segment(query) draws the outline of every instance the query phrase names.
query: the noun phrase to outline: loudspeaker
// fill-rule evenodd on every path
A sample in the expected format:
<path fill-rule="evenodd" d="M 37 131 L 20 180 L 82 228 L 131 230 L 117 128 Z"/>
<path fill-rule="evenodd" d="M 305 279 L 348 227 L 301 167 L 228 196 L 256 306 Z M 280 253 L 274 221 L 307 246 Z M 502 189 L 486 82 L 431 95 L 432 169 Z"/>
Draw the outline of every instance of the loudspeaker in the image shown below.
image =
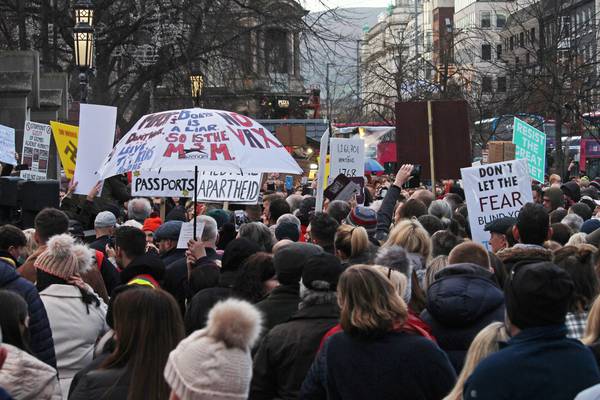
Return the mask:
<path fill-rule="evenodd" d="M 26 181 L 18 177 L 0 177 L 0 206 L 11 207 L 19 207 L 21 199 L 20 192 L 22 184 Z"/>
<path fill-rule="evenodd" d="M 32 211 L 37 212 L 47 207 L 59 208 L 59 182 L 56 180 L 44 180 L 42 181 L 27 181 L 22 184 L 21 194 L 22 196 L 22 207 L 23 211 Z"/>

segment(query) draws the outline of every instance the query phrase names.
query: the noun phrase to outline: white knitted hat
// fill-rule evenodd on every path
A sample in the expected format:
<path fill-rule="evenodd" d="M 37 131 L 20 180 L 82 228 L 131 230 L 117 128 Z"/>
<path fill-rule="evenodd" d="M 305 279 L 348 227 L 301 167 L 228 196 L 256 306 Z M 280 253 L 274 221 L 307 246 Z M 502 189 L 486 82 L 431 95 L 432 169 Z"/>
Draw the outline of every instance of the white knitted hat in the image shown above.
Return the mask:
<path fill-rule="evenodd" d="M 47 244 L 46 250 L 35 260 L 34 265 L 36 268 L 54 276 L 67 280 L 74 275 L 84 273 L 91 267 L 92 261 L 92 253 L 90 249 L 83 245 L 76 243 L 74 238 L 67 234 L 62 234 L 51 237 Z"/>
<path fill-rule="evenodd" d="M 252 374 L 252 359 L 249 350 L 258 338 L 261 328 L 261 314 L 254 306 L 242 300 L 228 299 L 215 305 L 208 314 L 207 328 L 195 332 L 181 342 L 170 354 L 164 373 L 165 380 L 180 400 L 245 400 L 248 396 Z"/>

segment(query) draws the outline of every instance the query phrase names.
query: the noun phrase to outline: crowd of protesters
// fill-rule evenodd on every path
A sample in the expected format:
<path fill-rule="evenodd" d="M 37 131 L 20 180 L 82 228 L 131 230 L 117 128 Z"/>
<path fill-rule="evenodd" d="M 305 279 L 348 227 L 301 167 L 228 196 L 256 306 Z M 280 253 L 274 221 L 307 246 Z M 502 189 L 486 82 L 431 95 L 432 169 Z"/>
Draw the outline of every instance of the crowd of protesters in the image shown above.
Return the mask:
<path fill-rule="evenodd" d="M 37 214 L 33 229 L 22 230 L 8 223 L 0 227 L 0 399 L 179 399 L 487 399 L 600 399 L 600 180 L 577 178 L 563 183 L 558 175 L 550 176 L 545 184 L 532 186 L 534 202 L 524 205 L 517 218 L 503 217 L 488 223 L 489 249 L 471 240 L 464 191 L 453 180 L 441 183 L 435 195 L 424 188 L 404 189 L 414 167 L 405 164 L 394 177 L 369 177 L 363 206 L 353 201 L 326 201 L 322 212 L 315 212 L 316 198 L 301 188 L 286 191 L 280 181 L 266 182 L 260 204 L 223 208 L 223 204 L 194 204 L 187 199 L 131 199 L 125 176 L 107 179 L 100 197 L 96 186 L 87 197 L 72 196 L 73 184 L 63 193 L 60 209 L 46 208 Z M 181 226 L 195 217 L 203 227 L 199 237 L 178 249 Z"/>

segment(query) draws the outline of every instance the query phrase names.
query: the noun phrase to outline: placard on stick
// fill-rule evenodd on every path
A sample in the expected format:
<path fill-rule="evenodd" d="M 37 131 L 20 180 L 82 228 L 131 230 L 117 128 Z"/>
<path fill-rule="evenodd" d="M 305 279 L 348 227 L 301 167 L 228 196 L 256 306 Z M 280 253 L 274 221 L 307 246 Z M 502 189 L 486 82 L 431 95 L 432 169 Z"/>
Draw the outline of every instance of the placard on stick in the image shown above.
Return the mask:
<path fill-rule="evenodd" d="M 522 159 L 511 161 L 465 168 L 461 168 L 461 172 L 468 210 L 471 232 L 473 241 L 479 242 L 488 248 L 490 233 L 483 230 L 486 224 L 496 219 L 507 216 L 517 217 L 520 210 L 526 203 L 533 201 L 530 176 L 527 161 Z"/>

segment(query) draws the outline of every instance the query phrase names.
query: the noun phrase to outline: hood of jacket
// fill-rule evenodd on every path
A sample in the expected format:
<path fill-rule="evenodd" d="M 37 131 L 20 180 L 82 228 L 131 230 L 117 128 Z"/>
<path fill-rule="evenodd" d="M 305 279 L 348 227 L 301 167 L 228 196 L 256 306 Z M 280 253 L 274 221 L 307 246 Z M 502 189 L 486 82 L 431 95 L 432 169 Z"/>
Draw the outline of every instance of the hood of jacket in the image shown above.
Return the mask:
<path fill-rule="evenodd" d="M 9 392 L 16 399 L 48 399 L 57 400 L 62 398 L 56 370 L 33 356 L 11 345 L 3 344 L 2 346 L 7 349 L 7 357 L 5 362 L 2 367 L 2 372 L 0 375 L 0 386 Z"/>
<path fill-rule="evenodd" d="M 165 266 L 163 261 L 155 253 L 147 253 L 136 258 L 125 268 L 120 272 L 121 284 L 127 284 L 132 279 L 139 275 L 147 274 L 151 276 L 156 280 L 160 282 L 162 281 L 165 271 Z"/>
<path fill-rule="evenodd" d="M 13 281 L 19 278 L 20 275 L 16 272 L 15 268 L 14 268 L 4 260 L 0 260 L 0 287 L 4 287 Z"/>
<path fill-rule="evenodd" d="M 457 264 L 446 267 L 437 274 L 438 279 L 429 287 L 427 294 L 427 310 L 433 318 L 445 325 L 458 328 L 472 325 L 481 319 L 496 311 L 499 307 L 503 307 L 504 301 L 503 293 L 493 281 L 493 273 L 473 264 Z"/>
<path fill-rule="evenodd" d="M 522 261 L 539 262 L 552 261 L 553 257 L 552 253 L 550 250 L 537 246 L 517 246 L 501 250 L 496 255 L 504 264 L 515 264 Z"/>

